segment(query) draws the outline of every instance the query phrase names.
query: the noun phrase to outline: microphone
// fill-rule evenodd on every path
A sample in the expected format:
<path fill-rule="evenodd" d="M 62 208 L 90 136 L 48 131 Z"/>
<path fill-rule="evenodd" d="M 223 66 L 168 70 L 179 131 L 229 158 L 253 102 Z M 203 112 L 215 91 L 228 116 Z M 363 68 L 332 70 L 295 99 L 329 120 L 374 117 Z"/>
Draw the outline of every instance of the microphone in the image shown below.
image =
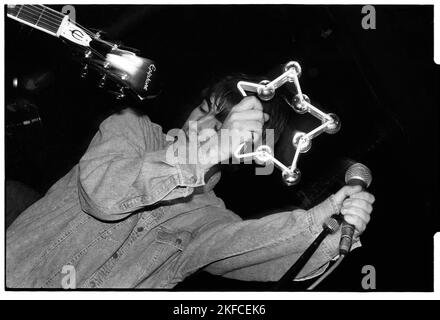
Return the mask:
<path fill-rule="evenodd" d="M 345 181 L 347 185 L 353 186 L 360 185 L 364 189 L 368 188 L 372 180 L 372 176 L 371 172 L 368 167 L 360 163 L 355 163 L 348 168 L 345 175 Z M 344 221 L 342 225 L 341 232 L 341 238 L 339 246 L 340 255 L 347 255 L 350 249 L 352 244 L 352 240 L 354 232 L 354 226 Z"/>

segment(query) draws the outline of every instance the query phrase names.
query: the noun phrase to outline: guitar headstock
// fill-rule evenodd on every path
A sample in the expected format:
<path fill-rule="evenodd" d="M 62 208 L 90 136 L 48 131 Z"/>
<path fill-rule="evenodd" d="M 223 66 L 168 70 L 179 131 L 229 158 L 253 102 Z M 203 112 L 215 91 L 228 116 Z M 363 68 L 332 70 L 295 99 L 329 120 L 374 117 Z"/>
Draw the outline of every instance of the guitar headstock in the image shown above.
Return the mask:
<path fill-rule="evenodd" d="M 116 99 L 123 99 L 128 95 L 140 100 L 148 99 L 156 97 L 159 93 L 159 86 L 157 76 L 157 68 L 155 64 L 152 60 L 138 56 L 136 50 L 124 47 L 118 44 L 103 40 L 98 33 L 90 42 L 88 47 L 76 47 L 76 56 L 80 61 L 83 66 L 81 73 L 81 77 L 86 77 L 91 69 L 101 77 L 98 84 L 100 88 L 108 88 L 109 92 L 115 95 Z"/>
<path fill-rule="evenodd" d="M 157 67 L 152 60 L 140 57 L 132 48 L 125 48 L 118 44 L 102 39 L 102 32 L 93 32 L 82 27 L 73 21 L 68 16 L 42 5 L 8 5 L 7 10 L 8 17 L 62 39 L 70 45 L 83 65 L 82 76 L 86 76 L 91 68 L 101 76 L 99 87 L 108 87 L 106 83 L 112 83 L 111 88 L 118 99 L 122 99 L 127 95 L 133 96 L 140 100 L 152 98 L 158 95 Z"/>

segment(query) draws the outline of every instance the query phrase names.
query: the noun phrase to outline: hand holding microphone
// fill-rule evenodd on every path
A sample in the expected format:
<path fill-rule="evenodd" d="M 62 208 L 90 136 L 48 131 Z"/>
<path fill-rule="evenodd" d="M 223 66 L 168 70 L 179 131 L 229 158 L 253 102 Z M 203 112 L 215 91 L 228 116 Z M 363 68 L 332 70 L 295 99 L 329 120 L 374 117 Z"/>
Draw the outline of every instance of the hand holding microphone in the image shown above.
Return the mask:
<path fill-rule="evenodd" d="M 370 215 L 373 209 L 372 205 L 375 200 L 374 195 L 362 190 L 368 187 L 372 179 L 371 174 L 368 168 L 360 163 L 356 163 L 347 170 L 345 177 L 345 182 L 348 184 L 342 188 L 334 195 L 334 199 L 340 210 L 340 211 L 344 218 L 341 231 L 340 254 L 346 255 L 350 249 L 353 236 L 357 236 L 365 230 L 367 225 L 370 220 Z"/>
<path fill-rule="evenodd" d="M 341 213 L 343 217 L 339 254 L 339 259 L 307 289 L 312 290 L 328 276 L 341 262 L 347 254 L 351 247 L 352 240 L 355 230 L 360 234 L 365 230 L 370 219 L 370 215 L 373 209 L 372 205 L 375 200 L 373 195 L 362 189 L 368 187 L 372 179 L 370 170 L 365 166 L 357 162 L 347 170 L 345 177 L 346 186 L 342 187 L 337 193 L 330 197 L 333 202 Z M 327 235 L 331 234 L 339 228 L 340 219 L 339 216 L 334 215 L 326 218 L 323 224 L 323 230 L 315 240 L 278 282 L 275 288 L 278 290 L 290 279 L 294 279 L 304 266 L 319 245 Z"/>

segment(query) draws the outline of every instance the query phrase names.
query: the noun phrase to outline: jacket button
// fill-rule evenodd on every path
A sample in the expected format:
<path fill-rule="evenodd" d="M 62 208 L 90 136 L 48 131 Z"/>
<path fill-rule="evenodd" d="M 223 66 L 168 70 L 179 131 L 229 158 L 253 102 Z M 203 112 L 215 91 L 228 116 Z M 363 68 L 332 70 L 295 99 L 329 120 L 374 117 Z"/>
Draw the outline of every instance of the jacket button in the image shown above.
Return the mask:
<path fill-rule="evenodd" d="M 93 288 L 97 287 L 96 286 L 96 283 L 93 281 L 90 282 L 90 287 Z"/>
<path fill-rule="evenodd" d="M 145 230 L 144 229 L 143 227 L 138 227 L 137 230 L 137 232 L 141 232 Z"/>
<path fill-rule="evenodd" d="M 178 238 L 177 240 L 176 238 L 176 244 L 179 245 L 182 243 L 182 239 Z"/>
<path fill-rule="evenodd" d="M 114 258 L 112 259 L 117 259 L 118 257 L 118 253 L 116 253 L 118 252 L 114 253 L 112 257 Z"/>

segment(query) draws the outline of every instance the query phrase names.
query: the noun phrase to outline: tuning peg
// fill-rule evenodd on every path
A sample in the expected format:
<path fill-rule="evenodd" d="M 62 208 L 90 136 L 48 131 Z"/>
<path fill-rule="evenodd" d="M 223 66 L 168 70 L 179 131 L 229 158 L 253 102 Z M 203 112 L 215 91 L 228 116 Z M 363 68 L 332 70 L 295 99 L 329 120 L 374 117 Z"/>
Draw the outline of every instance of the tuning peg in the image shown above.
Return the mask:
<path fill-rule="evenodd" d="M 91 28 L 91 29 L 88 30 L 92 30 L 90 31 L 94 32 L 93 38 L 96 39 L 101 39 L 103 34 L 105 34 L 105 32 L 101 30 L 97 29 L 96 29 Z"/>
<path fill-rule="evenodd" d="M 124 47 L 123 46 L 122 42 L 120 41 L 116 41 L 113 47 L 117 49 Z"/>
<path fill-rule="evenodd" d="M 115 49 L 121 50 L 128 51 L 137 55 L 139 55 L 141 51 L 135 48 L 123 45 L 121 42 L 117 42 L 112 48 L 112 50 L 117 50 Z"/>
<path fill-rule="evenodd" d="M 84 54 L 84 56 L 87 60 L 88 59 L 92 56 L 92 51 L 91 50 L 87 50 Z"/>
<path fill-rule="evenodd" d="M 123 100 L 121 99 L 125 98 L 126 94 L 125 93 L 125 87 L 122 87 L 118 90 L 120 91 L 116 93 L 116 99 L 119 100 Z"/>
<path fill-rule="evenodd" d="M 125 98 L 126 97 L 126 93 L 125 91 L 126 87 L 119 87 L 119 90 L 117 91 L 107 91 L 111 94 L 118 100 L 121 100 Z"/>
<path fill-rule="evenodd" d="M 104 74 L 99 81 L 98 86 L 99 88 L 103 88 L 104 87 L 106 83 L 107 76 L 108 75 Z"/>
<path fill-rule="evenodd" d="M 86 78 L 88 74 L 88 66 L 89 65 L 85 64 L 82 69 L 80 73 L 81 78 Z"/>

